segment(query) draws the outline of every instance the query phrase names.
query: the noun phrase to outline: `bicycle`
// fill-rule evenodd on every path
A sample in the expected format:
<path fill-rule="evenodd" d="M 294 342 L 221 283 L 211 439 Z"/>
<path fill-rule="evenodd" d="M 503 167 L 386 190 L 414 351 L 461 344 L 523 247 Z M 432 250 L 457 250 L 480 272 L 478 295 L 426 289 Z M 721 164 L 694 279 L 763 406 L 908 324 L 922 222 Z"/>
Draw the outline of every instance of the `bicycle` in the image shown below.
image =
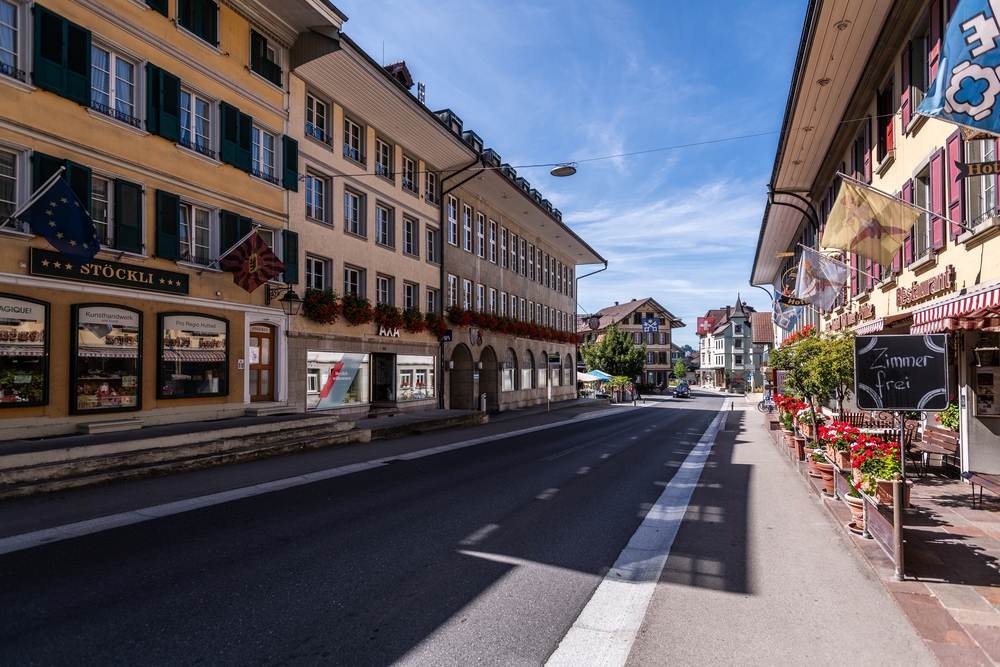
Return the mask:
<path fill-rule="evenodd" d="M 757 410 L 762 413 L 774 413 L 777 409 L 777 405 L 770 396 L 769 396 L 757 404 Z"/>

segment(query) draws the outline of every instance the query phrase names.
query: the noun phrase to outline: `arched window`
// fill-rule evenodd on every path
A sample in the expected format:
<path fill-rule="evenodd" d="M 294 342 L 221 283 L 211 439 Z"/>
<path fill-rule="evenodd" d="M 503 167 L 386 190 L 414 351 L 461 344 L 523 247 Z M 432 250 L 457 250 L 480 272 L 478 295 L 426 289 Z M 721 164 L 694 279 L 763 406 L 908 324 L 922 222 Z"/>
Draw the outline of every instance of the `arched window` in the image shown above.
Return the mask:
<path fill-rule="evenodd" d="M 521 389 L 530 389 L 534 388 L 534 358 L 531 350 L 526 350 L 521 363 Z"/>
<path fill-rule="evenodd" d="M 572 359 L 571 355 L 567 354 L 564 357 L 562 367 L 562 386 L 574 386 L 573 377 L 573 372 Z"/>
<path fill-rule="evenodd" d="M 547 387 L 547 378 L 546 373 L 548 360 L 547 359 L 547 354 L 543 349 L 540 353 L 537 363 L 537 387 L 542 388 Z"/>
<path fill-rule="evenodd" d="M 515 352 L 512 348 L 508 348 L 505 353 L 502 365 L 502 391 L 515 391 L 517 388 L 516 384 L 517 378 L 517 360 Z"/>

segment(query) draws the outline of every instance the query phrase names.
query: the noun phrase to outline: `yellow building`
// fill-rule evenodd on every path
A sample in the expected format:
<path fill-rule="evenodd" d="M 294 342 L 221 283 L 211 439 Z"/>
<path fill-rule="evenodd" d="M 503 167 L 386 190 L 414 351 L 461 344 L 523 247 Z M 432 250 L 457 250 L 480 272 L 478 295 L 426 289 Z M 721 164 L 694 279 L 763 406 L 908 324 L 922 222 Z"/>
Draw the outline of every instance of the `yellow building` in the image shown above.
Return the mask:
<path fill-rule="evenodd" d="M 267 285 L 249 293 L 234 283 L 233 274 L 219 270 L 218 257 L 255 229 L 288 267 L 280 282 L 298 283 L 298 238 L 288 227 L 288 200 L 298 187 L 297 141 L 289 138 L 288 63 L 302 34 L 308 43 L 312 28 L 336 34 L 343 19 L 330 4 L 315 2 L 180 0 L 51 0 L 41 3 L 0 0 L 0 177 L 0 314 L 0 415 L 4 420 L 3 439 L 71 432 L 83 423 L 126 419 L 151 424 L 208 419 L 241 414 L 253 403 L 270 406 L 287 400 L 287 368 L 283 361 L 287 318 L 276 303 L 267 304 Z M 61 167 L 72 190 L 89 209 L 100 235 L 101 251 L 87 264 L 69 262 L 19 219 L 6 219 Z"/>

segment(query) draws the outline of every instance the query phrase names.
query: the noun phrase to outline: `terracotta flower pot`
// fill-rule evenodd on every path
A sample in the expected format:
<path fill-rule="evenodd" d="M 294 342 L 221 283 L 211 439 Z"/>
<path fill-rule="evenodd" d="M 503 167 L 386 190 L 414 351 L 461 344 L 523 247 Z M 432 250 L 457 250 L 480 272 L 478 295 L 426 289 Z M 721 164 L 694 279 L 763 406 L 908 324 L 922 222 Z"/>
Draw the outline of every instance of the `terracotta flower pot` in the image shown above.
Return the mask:
<path fill-rule="evenodd" d="M 858 530 L 863 531 L 864 529 L 864 514 L 863 499 L 859 497 L 855 498 L 848 495 L 843 498 L 852 512 L 853 523 Z"/>
<path fill-rule="evenodd" d="M 892 480 L 888 480 L 876 479 L 877 489 L 875 497 L 878 503 L 890 506 L 893 506 L 893 484 Z M 903 490 L 903 496 L 904 498 L 903 507 L 907 509 L 910 505 L 910 490 L 913 484 L 911 480 L 906 480 Z"/>
<path fill-rule="evenodd" d="M 847 470 L 851 469 L 851 458 L 850 453 L 842 450 L 837 450 L 835 460 L 839 468 Z"/>
<path fill-rule="evenodd" d="M 820 473 L 827 493 L 832 495 L 834 491 L 834 469 L 832 464 L 815 462 L 816 468 Z"/>
<path fill-rule="evenodd" d="M 783 436 L 786 444 L 789 448 L 793 448 L 795 446 L 794 441 L 795 435 L 795 431 L 783 430 Z"/>
<path fill-rule="evenodd" d="M 805 438 L 799 437 L 794 437 L 794 445 L 797 461 L 805 461 L 805 451 L 804 451 L 806 442 Z"/>

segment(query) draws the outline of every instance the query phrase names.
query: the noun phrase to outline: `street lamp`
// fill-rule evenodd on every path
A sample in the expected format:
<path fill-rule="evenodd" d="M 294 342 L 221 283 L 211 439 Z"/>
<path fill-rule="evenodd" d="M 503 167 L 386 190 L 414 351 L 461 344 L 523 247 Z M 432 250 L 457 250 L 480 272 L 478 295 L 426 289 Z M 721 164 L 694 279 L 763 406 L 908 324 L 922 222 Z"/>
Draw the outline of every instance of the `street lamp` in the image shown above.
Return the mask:
<path fill-rule="evenodd" d="M 574 175 L 577 171 L 578 164 L 574 162 L 572 163 L 565 163 L 556 165 L 550 172 L 551 176 L 562 177 L 566 177 Z"/>
<path fill-rule="evenodd" d="M 270 305 L 271 301 L 276 298 L 279 294 L 283 294 L 279 301 L 282 309 L 285 314 L 291 316 L 297 315 L 303 303 L 293 289 L 292 285 L 278 286 L 265 285 L 265 304 Z"/>

